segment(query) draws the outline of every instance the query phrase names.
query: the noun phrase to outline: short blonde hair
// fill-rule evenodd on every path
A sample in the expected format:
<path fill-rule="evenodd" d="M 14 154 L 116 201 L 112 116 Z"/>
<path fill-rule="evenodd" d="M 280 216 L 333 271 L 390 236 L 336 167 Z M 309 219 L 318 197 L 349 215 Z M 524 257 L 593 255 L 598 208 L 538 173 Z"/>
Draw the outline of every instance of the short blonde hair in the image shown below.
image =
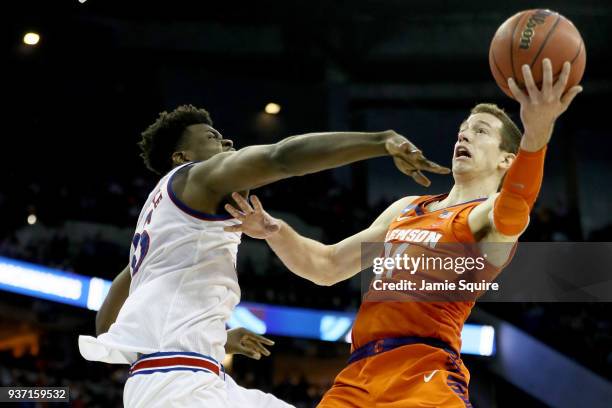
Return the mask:
<path fill-rule="evenodd" d="M 502 123 L 500 149 L 504 151 L 516 154 L 519 149 L 522 134 L 518 127 L 506 113 L 505 111 L 494 104 L 488 103 L 480 103 L 471 109 L 471 114 L 483 113 L 487 113 L 492 115 L 499 119 Z"/>

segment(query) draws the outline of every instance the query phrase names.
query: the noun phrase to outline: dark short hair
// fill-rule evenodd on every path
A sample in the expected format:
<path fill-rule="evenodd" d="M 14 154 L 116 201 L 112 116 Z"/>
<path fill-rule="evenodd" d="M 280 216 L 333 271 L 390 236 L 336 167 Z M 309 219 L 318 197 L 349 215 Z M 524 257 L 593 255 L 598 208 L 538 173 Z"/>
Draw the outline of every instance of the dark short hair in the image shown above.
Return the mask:
<path fill-rule="evenodd" d="M 518 152 L 522 135 L 521 131 L 504 110 L 498 107 L 497 105 L 489 103 L 481 103 L 472 108 L 471 114 L 483 113 L 487 113 L 492 115 L 499 119 L 502 123 L 502 127 L 500 132 L 501 138 L 500 149 L 504 151 L 516 154 Z"/>
<path fill-rule="evenodd" d="M 156 121 L 141 133 L 142 138 L 138 144 L 142 151 L 141 155 L 147 168 L 156 173 L 161 175 L 166 173 L 172 169 L 172 155 L 176 150 L 180 144 L 185 130 L 188 126 L 196 124 L 206 124 L 212 126 L 212 121 L 209 114 L 206 110 L 197 108 L 192 105 L 182 105 L 170 112 L 164 111 L 160 113 Z"/>

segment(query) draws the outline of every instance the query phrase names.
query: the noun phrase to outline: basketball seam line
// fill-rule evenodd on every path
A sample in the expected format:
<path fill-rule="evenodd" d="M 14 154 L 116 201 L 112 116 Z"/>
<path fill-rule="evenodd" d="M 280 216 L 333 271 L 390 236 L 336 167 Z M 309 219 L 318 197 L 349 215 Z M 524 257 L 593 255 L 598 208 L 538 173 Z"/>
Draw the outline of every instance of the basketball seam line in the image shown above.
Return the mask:
<path fill-rule="evenodd" d="M 573 64 L 576 59 L 577 59 L 581 52 L 584 44 L 585 43 L 581 40 L 580 46 L 579 46 L 577 54 L 574 57 L 570 62 L 570 64 Z"/>
<path fill-rule="evenodd" d="M 532 68 L 545 46 L 550 37 L 560 22 L 561 17 L 562 16 L 558 14 L 557 19 L 547 34 L 535 56 L 530 65 L 530 68 Z"/>
<path fill-rule="evenodd" d="M 582 39 L 577 53 L 570 62 L 570 64 L 573 64 L 574 62 L 578 57 L 581 53 L 583 45 L 583 42 Z M 553 78 L 558 77 L 561 73 L 563 69 L 563 66 L 561 66 L 561 67 L 557 73 L 553 74 Z"/>
<path fill-rule="evenodd" d="M 495 54 L 496 53 L 492 50 L 491 54 L 493 59 L 494 65 L 498 72 L 501 74 L 502 78 L 504 78 L 507 80 L 504 73 L 502 71 L 498 65 Z M 509 89 L 509 88 L 506 84 L 505 88 Z"/>
<path fill-rule="evenodd" d="M 519 17 L 513 29 L 512 34 L 510 38 L 510 60 L 512 71 L 512 77 L 516 79 L 516 75 L 513 60 L 513 54 L 514 38 L 516 31 L 517 28 L 519 24 L 523 17 Z"/>

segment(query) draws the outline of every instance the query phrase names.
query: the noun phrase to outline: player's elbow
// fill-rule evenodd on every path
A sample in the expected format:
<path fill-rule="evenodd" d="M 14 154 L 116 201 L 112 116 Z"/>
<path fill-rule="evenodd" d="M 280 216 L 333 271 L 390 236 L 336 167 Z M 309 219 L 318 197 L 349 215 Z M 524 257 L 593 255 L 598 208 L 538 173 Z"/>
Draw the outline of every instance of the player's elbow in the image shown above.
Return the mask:
<path fill-rule="evenodd" d="M 340 275 L 338 272 L 338 263 L 335 257 L 335 250 L 334 246 L 325 246 L 323 253 L 317 263 L 312 268 L 317 272 L 311 280 L 316 284 L 320 286 L 331 286 L 339 282 L 338 278 Z"/>
<path fill-rule="evenodd" d="M 331 286 L 338 282 L 334 278 L 335 274 L 332 267 L 326 263 L 322 262 L 313 262 L 311 265 L 305 266 L 301 273 L 296 273 L 299 275 L 309 280 L 315 284 L 319 286 Z"/>

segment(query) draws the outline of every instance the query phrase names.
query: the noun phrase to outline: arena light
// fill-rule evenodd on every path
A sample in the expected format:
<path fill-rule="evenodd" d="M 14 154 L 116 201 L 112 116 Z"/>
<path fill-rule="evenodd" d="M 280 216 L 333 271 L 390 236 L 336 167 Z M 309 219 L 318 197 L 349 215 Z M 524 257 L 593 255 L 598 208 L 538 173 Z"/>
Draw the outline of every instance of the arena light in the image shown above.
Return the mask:
<path fill-rule="evenodd" d="M 84 307 L 86 303 L 86 298 L 87 294 L 85 289 L 89 284 L 89 279 L 76 274 L 69 273 L 24 262 L 7 258 L 0 257 L 0 289 L 16 293 L 63 303 Z"/>
<path fill-rule="evenodd" d="M 29 225 L 33 225 L 37 222 L 37 218 L 36 215 L 32 214 L 30 214 L 27 218 L 27 222 Z"/>
<path fill-rule="evenodd" d="M 244 327 L 258 334 L 265 334 L 268 330 L 265 321 L 261 319 L 247 307 L 240 306 L 235 308 L 234 312 L 230 318 L 227 325 L 231 328 L 238 327 Z"/>
<path fill-rule="evenodd" d="M 281 109 L 281 107 L 279 104 L 271 102 L 272 103 L 268 103 L 265 107 L 265 112 L 268 114 L 275 115 L 279 113 Z"/>
<path fill-rule="evenodd" d="M 98 278 L 91 278 L 89 285 L 89 289 L 87 297 L 87 309 L 98 311 L 101 306 L 109 290 L 112 283 L 110 281 Z"/>
<path fill-rule="evenodd" d="M 329 341 L 339 341 L 351 330 L 354 320 L 346 316 L 336 316 L 327 314 L 320 319 L 320 336 L 322 340 Z"/>
<path fill-rule="evenodd" d="M 24 35 L 23 40 L 24 44 L 31 46 L 37 45 L 38 44 L 40 40 L 40 36 L 38 33 L 34 32 L 29 32 Z"/>
<path fill-rule="evenodd" d="M 465 324 L 462 333 L 462 347 L 461 352 L 467 354 L 486 356 L 491 356 L 495 354 L 495 329 L 491 326 L 471 324 Z"/>
<path fill-rule="evenodd" d="M 480 329 L 481 333 L 479 354 L 483 356 L 490 356 L 494 354 L 495 350 L 495 329 L 491 326 L 484 326 Z"/>
<path fill-rule="evenodd" d="M 228 323 L 229 328 L 243 327 L 260 334 L 276 335 L 335 342 L 351 343 L 351 332 L 356 313 L 348 312 L 330 311 L 243 302 L 237 306 Z M 0 256 L 0 289 L 29 296 L 72 305 L 96 311 L 100 308 L 111 287 L 111 281 L 95 277 L 87 277 Z M 472 324 L 465 324 L 462 333 L 462 353 L 483 356 L 492 356 L 495 352 L 495 329 L 491 326 Z"/>

